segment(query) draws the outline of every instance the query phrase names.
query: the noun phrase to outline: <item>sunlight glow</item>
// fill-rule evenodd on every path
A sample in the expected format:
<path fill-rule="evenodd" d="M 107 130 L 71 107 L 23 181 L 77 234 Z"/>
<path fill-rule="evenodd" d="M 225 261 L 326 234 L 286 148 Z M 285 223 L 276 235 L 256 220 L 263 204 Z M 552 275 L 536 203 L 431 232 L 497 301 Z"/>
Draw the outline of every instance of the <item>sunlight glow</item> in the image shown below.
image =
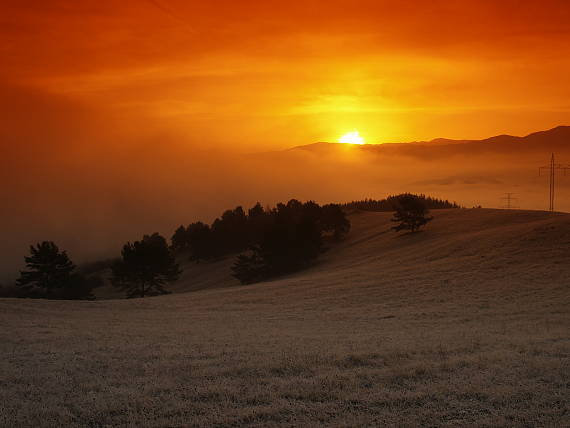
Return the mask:
<path fill-rule="evenodd" d="M 365 144 L 364 139 L 360 136 L 358 131 L 356 129 L 355 131 L 346 133 L 339 139 L 339 143 L 348 144 Z"/>

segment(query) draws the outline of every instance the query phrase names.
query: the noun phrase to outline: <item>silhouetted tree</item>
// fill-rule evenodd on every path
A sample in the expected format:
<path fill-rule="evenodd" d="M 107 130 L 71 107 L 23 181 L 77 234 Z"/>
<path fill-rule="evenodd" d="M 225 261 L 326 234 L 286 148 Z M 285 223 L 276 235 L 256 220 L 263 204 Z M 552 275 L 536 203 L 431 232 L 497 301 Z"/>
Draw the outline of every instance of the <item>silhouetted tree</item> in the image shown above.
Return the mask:
<path fill-rule="evenodd" d="M 261 249 L 257 246 L 253 246 L 250 254 L 239 254 L 232 268 L 234 278 L 236 278 L 243 284 L 251 284 L 263 280 L 268 274 L 267 270 L 268 270 L 266 262 L 261 255 Z"/>
<path fill-rule="evenodd" d="M 75 266 L 68 257 L 65 251 L 60 251 L 58 247 L 51 241 L 44 241 L 34 246 L 30 246 L 30 256 L 25 258 L 27 270 L 20 271 L 20 278 L 16 281 L 16 285 L 25 293 L 34 296 L 39 297 L 43 294 L 48 297 L 52 296 L 56 290 L 70 285 L 71 275 L 75 268 Z"/>
<path fill-rule="evenodd" d="M 271 217 L 270 212 L 266 212 L 263 208 L 259 201 L 257 204 L 248 210 L 248 214 L 247 218 L 248 222 L 248 246 L 259 242 L 262 238 L 264 233 L 268 228 L 271 222 Z"/>
<path fill-rule="evenodd" d="M 321 227 L 324 232 L 332 232 L 335 239 L 340 239 L 350 231 L 350 223 L 342 209 L 338 204 L 329 204 L 322 207 L 321 220 Z"/>
<path fill-rule="evenodd" d="M 209 226 L 201 222 L 196 222 L 189 225 L 186 230 L 186 235 L 188 242 L 188 246 L 191 252 L 191 260 L 199 261 L 202 260 L 207 259 L 213 256 L 215 252 L 212 232 Z"/>
<path fill-rule="evenodd" d="M 112 285 L 127 291 L 127 297 L 132 297 L 162 294 L 168 293 L 164 288 L 165 284 L 177 280 L 181 272 L 174 256 L 169 249 L 166 241 L 158 232 L 151 235 L 145 235 L 142 240 L 125 244 L 122 250 L 122 259 L 114 263 L 112 267 Z"/>
<path fill-rule="evenodd" d="M 189 247 L 189 242 L 187 230 L 182 224 L 180 227 L 176 229 L 175 233 L 171 236 L 171 248 L 176 251 L 184 250 Z"/>
<path fill-rule="evenodd" d="M 262 216 L 266 213 L 265 212 L 262 206 L 258 201 L 255 206 L 254 206 L 248 210 L 248 218 L 251 220 Z"/>
<path fill-rule="evenodd" d="M 392 221 L 400 224 L 392 228 L 394 231 L 409 230 L 413 233 L 433 219 L 433 217 L 426 217 L 429 212 L 424 201 L 418 196 L 410 194 L 403 194 L 398 197 L 395 208 L 396 212 Z"/>
<path fill-rule="evenodd" d="M 248 224 L 247 217 L 242 207 L 239 206 L 232 210 L 227 210 L 222 214 L 221 218 L 216 219 L 212 225 L 211 229 L 215 243 L 215 247 L 219 253 L 218 255 L 229 253 L 241 250 L 247 247 L 248 243 Z"/>
<path fill-rule="evenodd" d="M 266 231 L 260 243 L 250 248 L 250 254 L 241 254 L 232 267 L 234 277 L 244 284 L 259 281 L 269 277 L 286 273 L 306 266 L 317 257 L 321 250 L 322 242 L 320 227 L 313 217 L 316 204 L 312 203 L 303 204 L 293 199 L 287 205 L 279 204 L 271 213 L 273 221 Z"/>

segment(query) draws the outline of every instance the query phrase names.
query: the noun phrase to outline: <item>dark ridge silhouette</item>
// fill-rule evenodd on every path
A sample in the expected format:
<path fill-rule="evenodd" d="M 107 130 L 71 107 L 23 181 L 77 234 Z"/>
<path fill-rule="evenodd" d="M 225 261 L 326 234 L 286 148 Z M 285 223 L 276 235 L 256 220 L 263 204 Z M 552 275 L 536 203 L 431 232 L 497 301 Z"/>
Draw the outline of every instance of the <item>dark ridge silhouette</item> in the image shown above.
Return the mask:
<path fill-rule="evenodd" d="M 399 199 L 405 196 L 410 196 L 420 199 L 427 209 L 455 209 L 460 207 L 457 203 L 446 200 L 423 195 L 416 195 L 408 193 L 388 196 L 387 198 L 379 200 L 371 199 L 367 199 L 341 204 L 341 207 L 346 210 L 355 209 L 366 211 L 385 212 L 395 211 L 399 205 Z"/>
<path fill-rule="evenodd" d="M 368 144 L 352 146 L 354 150 L 377 155 L 404 156 L 419 158 L 423 160 L 436 159 L 459 155 L 495 154 L 512 155 L 514 149 L 518 154 L 527 153 L 541 153 L 553 151 L 570 151 L 570 126 L 558 126 L 549 130 L 535 132 L 522 137 L 507 135 L 499 135 L 479 140 L 459 140 L 439 138 L 428 141 L 417 141 L 401 143 Z M 301 150 L 323 155 L 346 149 L 346 144 L 321 142 L 297 147 L 288 150 Z"/>

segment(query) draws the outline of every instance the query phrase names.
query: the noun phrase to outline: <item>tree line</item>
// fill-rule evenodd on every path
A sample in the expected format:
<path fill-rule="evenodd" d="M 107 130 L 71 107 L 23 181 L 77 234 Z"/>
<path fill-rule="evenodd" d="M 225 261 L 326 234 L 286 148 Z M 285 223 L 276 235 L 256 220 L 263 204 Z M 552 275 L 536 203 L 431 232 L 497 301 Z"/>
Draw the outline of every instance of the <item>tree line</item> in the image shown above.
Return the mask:
<path fill-rule="evenodd" d="M 317 257 L 322 250 L 323 240 L 327 236 L 334 240 L 340 240 L 350 229 L 350 223 L 339 205 L 334 204 L 320 205 L 312 201 L 303 202 L 293 199 L 285 204 L 280 202 L 273 209 L 265 209 L 258 203 L 246 211 L 241 207 L 226 211 L 210 225 L 199 222 L 177 228 L 171 239 L 173 250 L 180 252 L 188 252 L 191 259 L 197 262 L 240 252 L 232 269 L 233 276 L 243 283 L 252 283 L 304 267 Z"/>
<path fill-rule="evenodd" d="M 306 267 L 321 254 L 323 243 L 323 238 L 328 235 L 332 240 L 339 240 L 350 231 L 350 223 L 340 205 L 332 204 L 321 206 L 311 201 L 303 203 L 293 199 L 286 204 L 278 204 L 274 209 L 265 211 L 261 214 L 260 229 L 254 241 L 249 243 L 247 252 L 240 254 L 232 267 L 233 275 L 244 284 L 253 283 Z"/>
<path fill-rule="evenodd" d="M 172 236 L 170 246 L 164 237 L 157 233 L 146 235 L 139 241 L 127 242 L 122 248 L 121 257 L 115 260 L 98 262 L 78 269 L 65 252 L 59 249 L 55 243 L 46 241 L 30 246 L 30 255 L 25 257 L 26 269 L 21 271 L 14 287 L 0 287 L 0 296 L 63 299 L 93 299 L 93 289 L 104 283 L 98 274 L 102 268 L 111 268 L 110 283 L 125 292 L 127 297 L 144 297 L 169 293 L 165 286 L 177 280 L 182 272 L 176 259 L 186 255 L 196 263 L 232 254 L 237 254 L 231 274 L 243 284 L 253 283 L 307 267 L 321 254 L 326 240 L 333 242 L 342 239 L 349 231 L 351 226 L 341 205 L 335 204 L 320 205 L 312 201 L 303 202 L 293 199 L 285 203 L 279 203 L 273 208 L 265 209 L 258 203 L 246 211 L 240 206 L 226 211 L 210 225 L 198 222 L 177 228 Z M 432 220 L 429 216 L 428 202 L 440 206 L 448 202 L 419 195 L 403 194 L 387 198 L 395 212 L 392 221 L 397 223 L 393 230 L 415 232 Z"/>
<path fill-rule="evenodd" d="M 25 257 L 26 269 L 21 271 L 14 287 L 0 287 L 0 295 L 6 297 L 19 297 L 65 299 L 93 299 L 93 289 L 104 282 L 95 272 L 103 268 L 111 268 L 110 281 L 112 285 L 124 291 L 127 297 L 143 297 L 169 293 L 164 286 L 177 280 L 182 272 L 176 258 L 187 254 L 191 260 L 198 262 L 238 253 L 231 273 L 244 284 L 261 280 L 307 266 L 322 251 L 324 239 L 339 240 L 350 230 L 350 223 L 339 205 L 329 204 L 321 206 L 311 201 L 303 203 L 294 199 L 285 204 L 279 203 L 276 207 L 264 209 L 259 202 L 246 212 L 241 206 L 226 211 L 210 225 L 200 222 L 178 227 L 172 236 L 170 246 L 161 234 L 144 235 L 140 241 L 128 242 L 123 246 L 120 258 L 78 270 L 65 251 L 61 250 L 51 241 L 44 241 L 30 247 L 30 255 Z"/>
<path fill-rule="evenodd" d="M 295 224 L 302 220 L 313 222 L 320 233 L 330 234 L 338 239 L 348 232 L 350 224 L 339 205 L 331 204 L 321 206 L 311 201 L 303 203 L 297 200 L 293 199 L 285 204 L 279 202 L 274 209 L 265 209 L 258 203 L 246 211 L 240 206 L 226 211 L 210 225 L 199 222 L 192 223 L 187 226 L 181 226 L 176 230 L 171 239 L 173 250 L 180 252 L 188 251 L 192 260 L 198 261 L 210 259 L 241 251 L 258 244 L 279 224 L 284 222 Z"/>
<path fill-rule="evenodd" d="M 411 196 L 423 202 L 427 210 L 438 209 L 448 209 L 461 208 L 457 203 L 442 199 L 432 197 L 424 195 L 425 194 L 416 195 L 409 193 L 402 193 L 404 194 L 392 195 L 386 198 L 378 200 L 369 198 L 341 204 L 341 207 L 346 210 L 355 209 L 366 211 L 385 212 L 391 212 L 396 210 L 399 204 L 399 201 L 404 197 Z"/>

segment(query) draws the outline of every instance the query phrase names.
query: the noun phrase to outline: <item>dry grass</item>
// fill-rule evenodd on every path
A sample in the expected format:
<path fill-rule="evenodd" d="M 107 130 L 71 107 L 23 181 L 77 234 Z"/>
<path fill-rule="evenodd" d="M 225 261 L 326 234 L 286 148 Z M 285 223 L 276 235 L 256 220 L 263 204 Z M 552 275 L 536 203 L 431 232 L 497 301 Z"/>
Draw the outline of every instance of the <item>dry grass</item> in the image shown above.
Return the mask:
<path fill-rule="evenodd" d="M 219 288 L 146 299 L 81 302 L 0 300 L 0 426 L 274 426 L 569 426 L 570 348 L 568 303 L 570 299 L 570 216 L 531 212 L 507 212 L 487 210 L 436 211 L 436 218 L 426 232 L 401 237 L 387 232 L 389 215 L 369 213 L 352 215 L 354 229 L 349 239 L 324 255 L 322 262 L 313 269 L 276 281 L 244 287 Z M 196 287 L 189 273 L 176 289 Z M 215 265 L 191 266 L 194 271 L 223 269 Z"/>

